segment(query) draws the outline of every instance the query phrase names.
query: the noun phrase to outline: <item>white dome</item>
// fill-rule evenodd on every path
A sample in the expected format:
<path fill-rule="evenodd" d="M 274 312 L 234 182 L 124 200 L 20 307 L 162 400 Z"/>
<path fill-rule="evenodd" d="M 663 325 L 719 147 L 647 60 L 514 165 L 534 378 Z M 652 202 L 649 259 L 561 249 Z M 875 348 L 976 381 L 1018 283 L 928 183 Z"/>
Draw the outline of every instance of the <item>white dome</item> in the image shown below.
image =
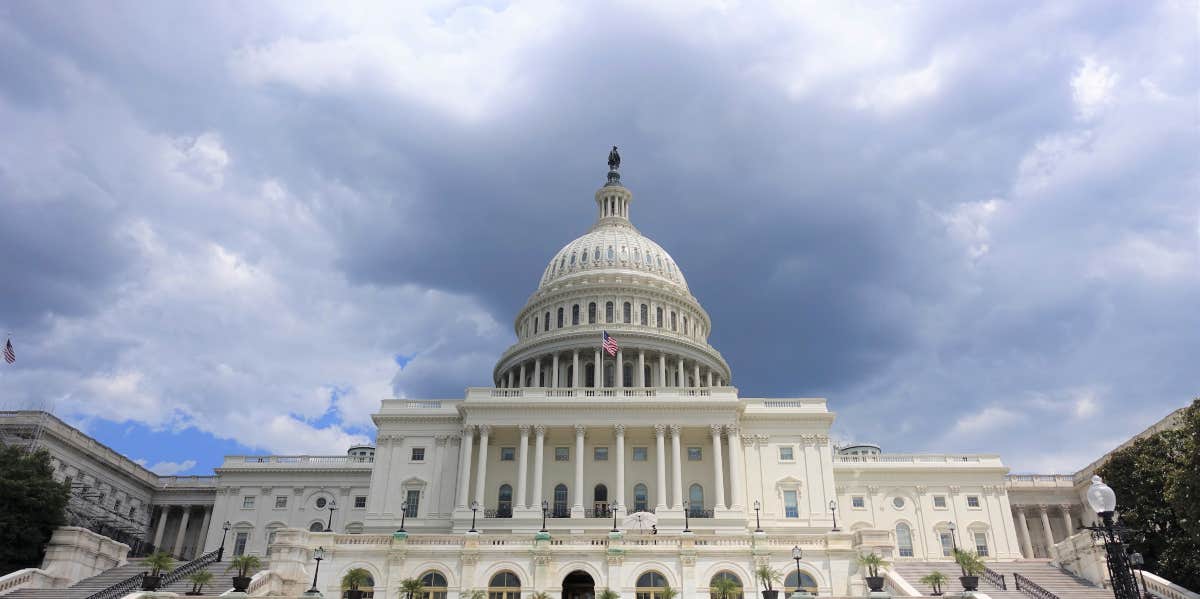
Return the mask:
<path fill-rule="evenodd" d="M 605 271 L 632 272 L 648 275 L 687 290 L 687 283 L 678 266 L 667 252 L 652 240 L 642 235 L 631 225 L 610 224 L 606 223 L 597 226 L 587 233 L 570 242 L 557 252 L 546 268 L 539 284 L 539 290 L 558 280 L 581 274 L 594 274 Z"/>

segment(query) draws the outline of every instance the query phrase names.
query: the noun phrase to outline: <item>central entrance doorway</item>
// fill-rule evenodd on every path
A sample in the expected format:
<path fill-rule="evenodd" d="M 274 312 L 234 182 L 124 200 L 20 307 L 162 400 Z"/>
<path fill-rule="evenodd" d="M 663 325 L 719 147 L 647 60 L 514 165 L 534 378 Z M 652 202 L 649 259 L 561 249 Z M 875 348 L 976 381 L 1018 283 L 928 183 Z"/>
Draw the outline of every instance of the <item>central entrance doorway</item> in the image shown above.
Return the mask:
<path fill-rule="evenodd" d="M 594 581 L 588 573 L 579 570 L 575 570 L 568 574 L 564 579 L 562 583 L 562 599 L 594 599 L 595 588 L 594 587 Z"/>

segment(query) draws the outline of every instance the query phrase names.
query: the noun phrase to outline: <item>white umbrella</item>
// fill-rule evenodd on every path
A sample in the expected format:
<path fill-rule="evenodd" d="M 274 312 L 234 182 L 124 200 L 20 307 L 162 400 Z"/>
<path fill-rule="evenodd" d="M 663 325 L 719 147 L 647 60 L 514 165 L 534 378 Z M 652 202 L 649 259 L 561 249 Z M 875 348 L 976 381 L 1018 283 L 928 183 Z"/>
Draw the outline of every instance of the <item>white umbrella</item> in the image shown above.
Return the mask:
<path fill-rule="evenodd" d="M 622 529 L 627 530 L 649 532 L 657 523 L 657 518 L 655 514 L 648 512 L 636 512 L 626 516 L 623 521 Z"/>

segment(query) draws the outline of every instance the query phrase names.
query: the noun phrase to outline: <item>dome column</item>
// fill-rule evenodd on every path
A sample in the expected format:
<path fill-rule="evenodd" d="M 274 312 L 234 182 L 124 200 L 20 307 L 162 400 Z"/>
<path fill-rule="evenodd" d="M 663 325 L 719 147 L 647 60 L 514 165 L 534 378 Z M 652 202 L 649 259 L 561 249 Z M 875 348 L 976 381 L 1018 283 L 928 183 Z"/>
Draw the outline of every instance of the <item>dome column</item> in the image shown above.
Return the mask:
<path fill-rule="evenodd" d="M 517 387 L 523 388 L 525 385 L 526 366 L 523 361 L 520 366 L 519 379 Z"/>
<path fill-rule="evenodd" d="M 686 387 L 686 381 L 684 361 L 683 356 L 679 356 L 677 361 L 678 379 L 677 383 L 679 387 Z"/>
<path fill-rule="evenodd" d="M 541 357 L 539 356 L 534 359 L 534 367 L 533 376 L 532 387 L 543 387 L 541 379 Z"/>
<path fill-rule="evenodd" d="M 722 426 L 713 424 L 710 428 L 712 439 L 713 453 L 714 475 L 715 499 L 714 510 L 723 509 L 726 507 L 725 503 L 723 461 L 721 432 Z"/>
<path fill-rule="evenodd" d="M 646 387 L 645 374 L 645 350 L 639 350 L 638 355 L 637 385 L 640 387 Z"/>
<path fill-rule="evenodd" d="M 713 374 L 711 368 L 707 370 L 707 386 L 712 388 L 713 384 Z"/>
<path fill-rule="evenodd" d="M 507 373 L 507 388 L 513 388 L 514 374 L 511 368 Z"/>
<path fill-rule="evenodd" d="M 582 387 L 581 378 L 582 374 L 580 368 L 579 350 L 573 350 L 572 379 L 572 385 L 577 388 Z"/>
<path fill-rule="evenodd" d="M 699 363 L 695 363 L 693 367 L 694 373 L 694 387 L 701 387 L 700 368 Z"/>
<path fill-rule="evenodd" d="M 594 374 L 593 387 L 598 388 L 603 387 L 603 362 L 601 356 L 601 349 L 595 349 L 594 368 Z"/>
<path fill-rule="evenodd" d="M 658 387 L 666 387 L 666 358 L 664 353 L 659 353 L 659 374 Z"/>
<path fill-rule="evenodd" d="M 623 388 L 623 372 L 624 368 L 623 361 L 623 350 L 619 349 L 618 350 L 615 357 L 614 382 L 614 388 Z"/>
<path fill-rule="evenodd" d="M 551 386 L 555 388 L 559 387 L 559 357 L 558 352 L 554 352 L 552 360 L 552 384 Z"/>

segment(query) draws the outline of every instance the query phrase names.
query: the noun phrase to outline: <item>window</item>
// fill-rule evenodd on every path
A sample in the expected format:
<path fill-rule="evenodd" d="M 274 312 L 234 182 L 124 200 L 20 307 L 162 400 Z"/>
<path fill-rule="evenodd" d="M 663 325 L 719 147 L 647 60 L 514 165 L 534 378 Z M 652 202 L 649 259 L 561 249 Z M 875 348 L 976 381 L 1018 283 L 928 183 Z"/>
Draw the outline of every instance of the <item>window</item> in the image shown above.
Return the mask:
<path fill-rule="evenodd" d="M 596 311 L 597 309 L 595 301 L 588 304 L 588 324 L 594 324 L 596 321 Z"/>
<path fill-rule="evenodd" d="M 405 513 L 406 517 L 416 518 L 418 514 L 420 501 L 420 490 L 416 489 L 411 489 L 406 491 L 406 500 Z"/>
<path fill-rule="evenodd" d="M 546 311 L 544 315 L 543 330 L 547 332 L 550 330 L 550 312 Z"/>
<path fill-rule="evenodd" d="M 572 308 L 572 325 L 580 325 L 580 308 L 578 304 L 574 304 Z"/>
<path fill-rule="evenodd" d="M 677 330 L 677 317 L 676 312 L 672 311 L 670 314 L 670 324 L 672 332 Z"/>
<path fill-rule="evenodd" d="M 947 508 L 946 497 L 942 496 L 938 496 L 934 496 L 933 500 L 933 504 L 935 508 Z"/>
<path fill-rule="evenodd" d="M 248 542 L 249 532 L 246 531 L 236 532 L 233 550 L 233 556 L 240 556 L 244 554 Z"/>
<path fill-rule="evenodd" d="M 867 500 L 861 495 L 856 495 L 850 498 L 850 507 L 855 508 L 862 509 L 867 507 Z"/>
<path fill-rule="evenodd" d="M 555 447 L 555 461 L 560 462 L 566 462 L 570 461 L 570 447 Z"/>
<path fill-rule="evenodd" d="M 974 531 L 974 537 L 976 549 L 979 556 L 984 557 L 989 555 L 986 532 L 982 531 Z"/>
<path fill-rule="evenodd" d="M 507 484 L 502 484 L 499 489 L 498 496 L 497 511 L 495 516 L 499 518 L 508 518 L 512 516 L 512 495 L 513 491 L 511 485 Z"/>
<path fill-rule="evenodd" d="M 938 531 L 940 542 L 942 549 L 942 553 L 944 557 L 949 557 L 953 555 L 954 541 L 950 531 Z"/>
<path fill-rule="evenodd" d="M 635 599 L 662 599 L 662 594 L 668 585 L 664 576 L 656 571 L 650 571 L 643 574 L 637 579 L 635 593 Z"/>
<path fill-rule="evenodd" d="M 609 515 L 608 506 L 608 494 L 607 487 L 603 484 L 599 484 L 594 487 L 593 494 L 593 514 L 598 517 Z"/>
<path fill-rule="evenodd" d="M 742 590 L 742 583 L 739 577 L 732 573 L 727 571 L 722 571 L 715 575 L 710 582 L 710 589 L 715 588 L 719 581 L 728 581 L 733 583 L 737 587 L 733 591 L 723 596 L 718 595 L 710 592 L 710 599 L 742 599 L 743 595 Z"/>
<path fill-rule="evenodd" d="M 623 323 L 630 324 L 632 320 L 632 306 L 630 302 L 624 302 L 623 307 Z"/>
<path fill-rule="evenodd" d="M 787 462 L 794 461 L 794 448 L 791 446 L 780 446 L 779 449 L 779 460 Z"/>
<path fill-rule="evenodd" d="M 895 508 L 900 509 L 904 508 L 906 502 L 903 497 L 895 497 L 892 502 Z"/>
<path fill-rule="evenodd" d="M 691 517 L 704 517 L 704 494 L 702 486 L 698 484 L 692 484 L 689 488 L 688 496 L 689 506 L 689 513 Z"/>
<path fill-rule="evenodd" d="M 784 588 L 785 594 L 789 595 L 797 591 L 798 588 L 803 590 L 815 596 L 818 590 L 815 580 L 810 574 L 802 571 L 798 571 L 793 568 L 789 574 L 785 577 Z"/>
<path fill-rule="evenodd" d="M 367 497 L 365 496 L 355 496 L 354 501 L 354 508 L 359 509 L 363 509 L 366 507 Z"/>
<path fill-rule="evenodd" d="M 268 531 L 267 544 L 266 555 L 270 556 L 272 548 L 271 546 L 275 543 L 276 536 L 278 531 L 277 529 L 273 529 Z"/>
<path fill-rule="evenodd" d="M 663 327 L 663 307 L 656 307 L 656 327 L 661 328 Z"/>
<path fill-rule="evenodd" d="M 255 507 L 255 496 L 243 496 L 243 509 L 250 509 Z"/>
<path fill-rule="evenodd" d="M 323 532 L 325 529 L 325 524 L 322 522 L 313 522 L 309 527 L 309 532 Z"/>
<path fill-rule="evenodd" d="M 287 496 L 275 496 L 275 508 L 278 509 L 287 508 Z"/>
<path fill-rule="evenodd" d="M 689 330 L 688 322 L 688 318 L 687 316 L 683 316 L 682 321 L 682 330 L 684 334 L 688 334 Z"/>
<path fill-rule="evenodd" d="M 539 319 L 535 318 L 533 320 L 533 333 L 536 334 L 539 332 Z"/>
<path fill-rule="evenodd" d="M 327 503 L 327 499 L 324 497 L 318 497 L 315 501 L 316 508 L 321 509 L 325 507 Z"/>
<path fill-rule="evenodd" d="M 702 461 L 702 447 L 687 447 L 687 457 L 688 461 Z"/>
<path fill-rule="evenodd" d="M 900 557 L 913 557 L 913 542 L 910 527 L 905 523 L 898 523 L 895 530 L 896 534 L 898 552 Z"/>
<path fill-rule="evenodd" d="M 560 307 L 557 310 L 557 327 L 561 329 L 564 325 L 564 308 Z"/>
<path fill-rule="evenodd" d="M 607 251 L 607 257 L 610 262 L 614 260 L 615 258 L 615 252 L 613 246 L 608 246 Z"/>
<path fill-rule="evenodd" d="M 645 304 L 640 304 L 640 324 L 645 327 L 648 323 L 648 306 Z"/>
<path fill-rule="evenodd" d="M 636 462 L 640 461 L 642 462 L 647 461 L 648 451 L 648 447 L 632 447 L 632 459 Z"/>
<path fill-rule="evenodd" d="M 374 593 L 373 595 L 374 580 L 372 576 L 368 575 L 365 581 L 359 585 L 358 590 L 362 592 L 363 599 L 373 599 Z M 348 591 L 343 591 L 340 595 L 342 599 L 348 599 Z"/>
<path fill-rule="evenodd" d="M 639 483 L 634 486 L 634 512 L 645 512 L 648 508 L 648 490 L 646 484 Z"/>
<path fill-rule="evenodd" d="M 425 457 L 425 448 L 421 447 L 415 447 L 411 449 L 411 461 L 418 462 L 424 461 Z"/>
<path fill-rule="evenodd" d="M 441 574 L 435 571 L 431 571 L 422 575 L 421 582 L 423 586 L 423 590 L 421 596 L 415 599 L 447 599 L 447 579 Z"/>
<path fill-rule="evenodd" d="M 567 506 L 568 498 L 568 488 L 563 484 L 557 484 L 554 489 L 553 515 L 560 518 L 569 516 L 569 511 Z"/>
<path fill-rule="evenodd" d="M 614 303 L 610 301 L 611 302 L 606 302 L 606 323 L 614 323 Z"/>
<path fill-rule="evenodd" d="M 601 250 L 599 246 L 597 246 L 594 250 L 594 260 L 598 262 L 601 258 Z"/>
<path fill-rule="evenodd" d="M 515 461 L 515 448 L 511 447 L 500 447 L 500 461 Z"/>
<path fill-rule="evenodd" d="M 607 461 L 609 456 L 608 447 L 594 447 L 594 461 Z"/>
<path fill-rule="evenodd" d="M 968 508 L 980 508 L 980 504 L 979 497 L 974 495 L 970 495 L 966 497 L 967 503 Z"/>
<path fill-rule="evenodd" d="M 785 516 L 787 518 L 798 518 L 798 502 L 797 491 L 793 490 L 785 490 L 783 493 L 784 500 Z"/>

